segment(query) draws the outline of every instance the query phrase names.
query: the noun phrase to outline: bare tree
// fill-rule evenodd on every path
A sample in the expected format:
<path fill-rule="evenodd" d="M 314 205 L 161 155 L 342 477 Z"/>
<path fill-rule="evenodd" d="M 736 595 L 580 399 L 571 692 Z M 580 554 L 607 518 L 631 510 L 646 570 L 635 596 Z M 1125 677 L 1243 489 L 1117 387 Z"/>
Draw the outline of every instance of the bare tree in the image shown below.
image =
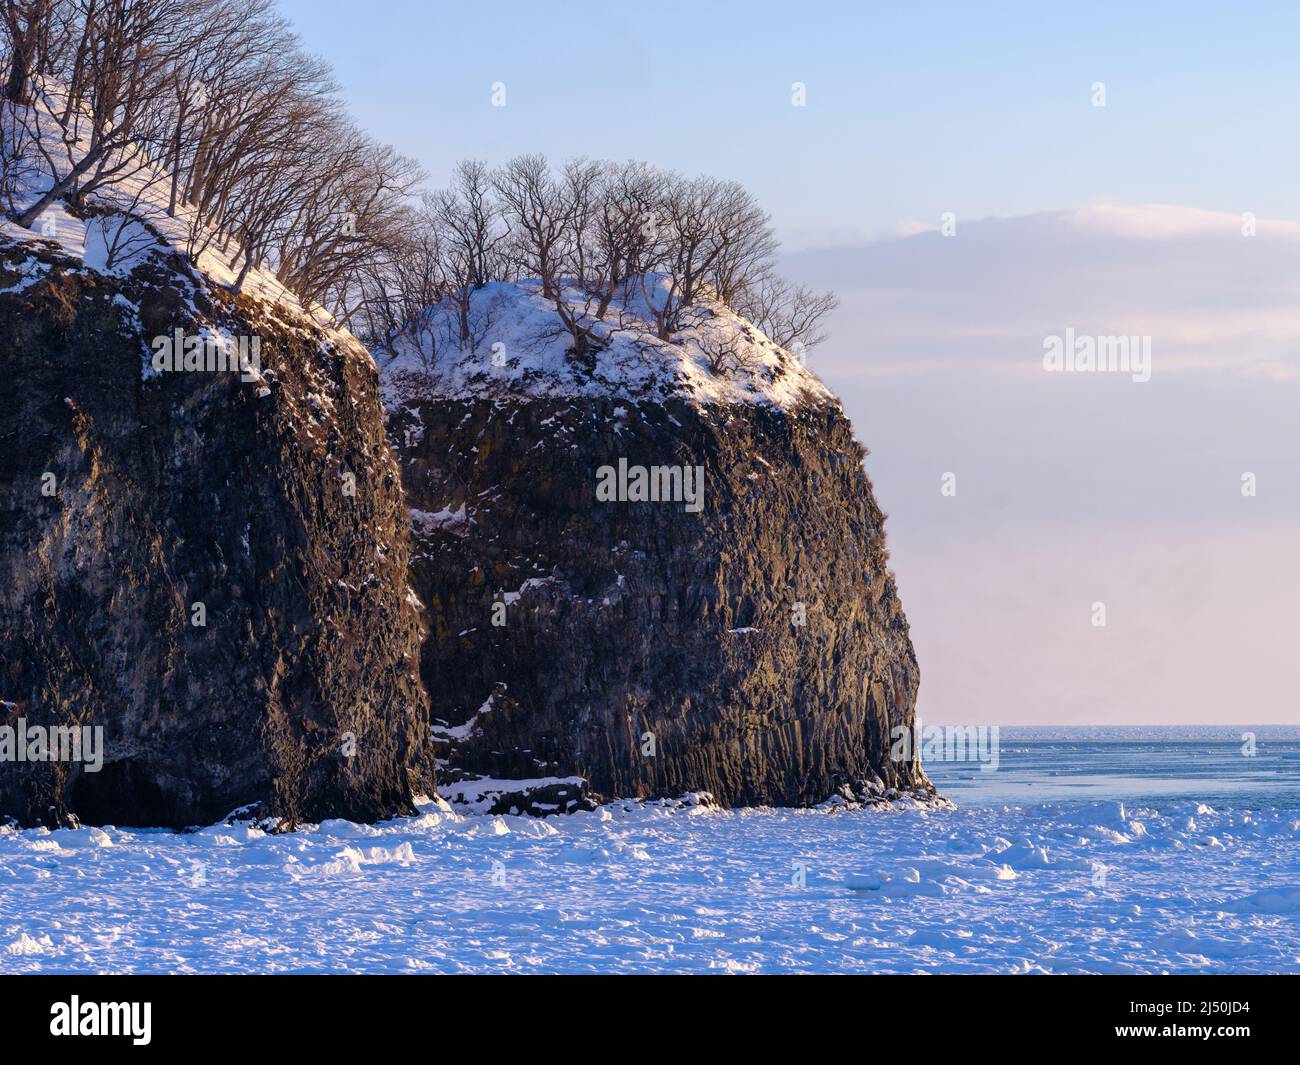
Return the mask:
<path fill-rule="evenodd" d="M 656 206 L 654 222 L 655 239 L 650 249 L 649 271 L 642 275 L 642 290 L 647 307 L 655 322 L 658 338 L 667 341 L 681 328 L 684 313 L 706 294 L 716 264 L 728 245 L 718 236 L 731 186 L 710 178 L 685 179 L 675 175 L 668 179 Z"/>
<path fill-rule="evenodd" d="M 40 57 L 47 45 L 51 4 L 49 0 L 4 0 L 3 7 L 4 27 L 8 36 L 8 72 L 5 84 L 4 99 L 10 103 L 24 105 L 31 103 L 32 78 L 40 63 Z"/>
<path fill-rule="evenodd" d="M 118 209 L 96 213 L 87 223 L 86 229 L 87 237 L 86 243 L 89 250 L 92 237 L 97 236 L 104 249 L 104 269 L 110 271 L 135 254 L 157 244 L 157 237 L 154 231 L 140 220 L 139 206 L 144 194 L 151 188 L 151 183 L 143 182 L 135 186 L 131 196 L 120 203 Z"/>
<path fill-rule="evenodd" d="M 752 369 L 754 360 L 746 348 L 744 338 L 736 334 L 726 333 L 702 334 L 696 340 L 711 372 L 716 375 L 725 376 L 741 369 Z"/>
<path fill-rule="evenodd" d="M 735 310 L 750 321 L 781 347 L 792 350 L 799 346 L 808 350 L 825 340 L 825 319 L 839 304 L 834 292 L 815 292 L 802 285 L 794 285 L 768 271 L 756 282 L 746 287 L 735 304 Z"/>
<path fill-rule="evenodd" d="M 653 227 L 650 223 L 655 202 L 661 191 L 662 176 L 647 164 L 631 162 L 620 165 L 602 166 L 599 185 L 595 191 L 596 204 L 588 224 L 591 251 L 581 283 L 586 294 L 596 299 L 595 317 L 604 320 L 616 295 L 622 292 L 625 304 L 630 281 L 643 271 Z"/>
<path fill-rule="evenodd" d="M 424 202 L 425 223 L 436 233 L 436 243 L 443 257 L 441 274 L 447 295 L 455 309 L 459 341 L 467 345 L 471 339 L 471 314 L 473 294 L 508 268 L 506 246 L 510 231 L 493 196 L 494 180 L 484 163 L 471 160 L 458 164 L 449 188 L 425 195 Z"/>
<path fill-rule="evenodd" d="M 521 269 L 540 281 L 543 296 L 549 300 L 573 344 L 573 353 L 581 360 L 608 344 L 608 334 L 602 334 L 592 313 L 595 301 L 582 293 L 579 282 L 587 263 L 586 231 L 593 208 L 593 192 L 600 176 L 600 166 L 580 159 L 567 164 L 557 181 L 543 156 L 518 156 L 494 175 L 494 183 L 506 218 L 512 230 L 514 254 Z M 574 286 L 580 302 L 572 302 L 566 292 L 566 280 Z"/>
<path fill-rule="evenodd" d="M 446 318 L 447 281 L 444 275 L 444 258 L 436 230 L 423 215 L 416 215 L 400 243 L 388 249 L 386 256 L 373 258 L 357 271 L 355 296 L 350 306 L 350 326 L 372 350 L 382 349 L 395 357 L 404 343 L 423 351 L 428 350 L 429 368 L 436 362 Z"/>
<path fill-rule="evenodd" d="M 466 282 L 475 288 L 482 288 L 505 268 L 504 247 L 510 232 L 493 197 L 493 179 L 485 163 L 475 160 L 464 160 L 456 166 L 450 188 L 427 196 L 425 203 L 443 233 L 444 248 L 463 262 Z"/>
<path fill-rule="evenodd" d="M 707 279 L 717 298 L 728 304 L 733 304 L 754 281 L 767 273 L 778 246 L 770 224 L 770 216 L 759 205 L 751 194 L 734 181 L 717 185 L 709 209 L 710 239 L 712 259 Z"/>
<path fill-rule="evenodd" d="M 540 280 L 545 297 L 553 299 L 565 257 L 565 241 L 569 234 L 568 206 L 560 186 L 552 176 L 546 159 L 539 155 L 526 155 L 515 158 L 494 174 L 494 187 L 500 200 L 503 212 L 512 231 L 512 253 L 520 272 Z"/>
<path fill-rule="evenodd" d="M 303 172 L 296 173 L 295 200 L 292 211 L 283 221 L 273 263 L 281 280 L 303 298 L 331 308 L 345 322 L 350 313 L 342 292 L 364 263 L 383 258 L 402 241 L 415 216 L 409 198 L 423 176 L 417 164 L 387 146 L 375 143 L 359 131 L 344 128 L 327 151 Z"/>
<path fill-rule="evenodd" d="M 155 149 L 165 136 L 168 75 L 188 44 L 185 0 L 60 0 L 53 7 L 48 30 L 58 42 L 52 47 L 49 75 L 35 79 L 34 95 L 39 106 L 31 111 L 31 142 L 53 177 L 50 187 L 17 213 L 16 222 L 28 227 L 59 198 L 81 199 L 99 187 L 122 181 L 150 165 L 149 149 Z M 40 124 L 48 119 L 54 126 L 54 136 L 46 136 Z"/>

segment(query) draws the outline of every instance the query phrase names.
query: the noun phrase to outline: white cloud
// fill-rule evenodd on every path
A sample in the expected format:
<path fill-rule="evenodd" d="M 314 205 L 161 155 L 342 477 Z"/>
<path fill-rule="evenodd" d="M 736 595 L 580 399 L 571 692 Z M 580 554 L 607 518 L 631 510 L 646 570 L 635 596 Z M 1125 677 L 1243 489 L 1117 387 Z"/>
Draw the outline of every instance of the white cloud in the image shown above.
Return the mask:
<path fill-rule="evenodd" d="M 1257 219 L 1255 237 L 1242 236 L 1240 215 L 1167 205 L 1101 206 L 1023 216 L 962 222 L 952 238 L 929 231 L 905 237 L 801 252 L 790 257 L 789 272 L 798 279 L 836 289 L 843 302 L 832 328 L 838 337 L 867 338 L 841 368 L 857 374 L 915 374 L 919 368 L 973 367 L 1031 371 L 1036 368 L 1043 338 L 1072 326 L 1079 334 L 1151 336 L 1156 373 L 1227 370 L 1254 377 L 1269 366 L 1275 380 L 1290 380 L 1300 348 L 1300 224 Z M 846 354 L 834 342 L 823 354 L 828 361 Z"/>
<path fill-rule="evenodd" d="M 1118 238 L 1146 240 L 1172 240 L 1189 237 L 1212 236 L 1242 238 L 1246 211 L 1235 214 L 1169 204 L 1123 205 L 1101 204 L 1061 213 L 1066 221 L 1087 233 L 1105 233 Z M 1257 234 L 1300 242 L 1300 224 L 1289 222 L 1255 218 L 1254 225 Z"/>

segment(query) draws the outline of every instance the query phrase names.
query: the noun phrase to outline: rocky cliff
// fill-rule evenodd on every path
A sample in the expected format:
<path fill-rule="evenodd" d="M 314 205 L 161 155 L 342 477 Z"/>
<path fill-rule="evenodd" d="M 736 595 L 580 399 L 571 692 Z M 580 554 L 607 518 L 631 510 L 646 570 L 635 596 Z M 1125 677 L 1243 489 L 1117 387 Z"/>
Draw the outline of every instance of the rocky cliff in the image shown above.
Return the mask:
<path fill-rule="evenodd" d="M 330 816 L 370 819 L 410 811 L 413 792 L 431 786 L 423 696 L 417 677 L 418 622 L 406 584 L 408 548 L 398 472 L 386 445 L 374 363 L 357 343 L 290 305 L 228 295 L 208 284 L 160 240 L 112 270 L 92 269 L 83 258 L 7 225 L 0 254 L 0 533 L 0 726 L 9 745 L 0 756 L 0 813 L 27 822 L 179 826 L 210 821 L 241 805 L 258 804 L 287 823 Z M 167 369 L 159 340 L 182 335 L 251 344 L 260 365 L 231 370 Z M 102 763 L 95 772 L 85 757 L 52 760 L 30 741 L 102 728 Z"/>
<path fill-rule="evenodd" d="M 473 778 L 510 778 L 544 790 L 534 809 L 572 809 L 580 786 L 596 798 L 671 796 L 706 790 L 723 804 L 814 804 L 835 796 L 872 801 L 897 791 L 933 793 L 918 763 L 890 760 L 891 728 L 912 725 L 919 671 L 885 551 L 883 522 L 851 428 L 838 402 L 799 362 L 719 304 L 704 312 L 695 326 L 667 344 L 627 323 L 594 358 L 578 363 L 547 324 L 544 304 L 530 287 L 496 285 L 475 296 L 483 337 L 473 346 L 437 342 L 435 332 L 376 356 L 383 372 L 391 438 L 400 455 L 415 540 L 411 582 L 428 611 L 421 663 L 448 788 L 502 797 L 497 808 L 509 809 L 529 787 Z"/>

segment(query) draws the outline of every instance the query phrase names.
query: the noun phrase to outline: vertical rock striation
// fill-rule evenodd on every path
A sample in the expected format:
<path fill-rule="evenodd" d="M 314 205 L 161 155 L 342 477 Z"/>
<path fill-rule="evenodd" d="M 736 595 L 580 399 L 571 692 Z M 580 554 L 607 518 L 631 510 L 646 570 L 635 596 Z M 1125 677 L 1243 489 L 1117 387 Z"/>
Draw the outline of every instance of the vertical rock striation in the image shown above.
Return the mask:
<path fill-rule="evenodd" d="M 416 673 L 419 625 L 407 588 L 408 546 L 398 472 L 386 445 L 374 363 L 360 345 L 292 307 L 210 293 L 175 256 L 151 255 L 125 277 L 104 275 L 42 243 L 2 241 L 0 256 L 0 523 L 0 725 L 103 727 L 103 767 L 95 773 L 81 761 L 0 761 L 0 813 L 27 822 L 180 826 L 210 821 L 241 805 L 256 804 L 288 823 L 331 816 L 372 819 L 412 810 L 412 793 L 432 786 L 423 697 Z M 251 383 L 235 372 L 153 372 L 149 341 L 178 329 L 258 338 L 262 371 Z"/>
<path fill-rule="evenodd" d="M 738 342 L 744 365 L 712 375 L 687 342 L 614 344 L 589 367 L 510 332 L 531 313 L 529 293 L 491 293 L 495 331 L 508 337 L 490 361 L 487 349 L 429 357 L 379 357 L 413 522 L 412 584 L 428 609 L 422 668 L 449 780 L 479 776 L 531 780 L 580 776 L 597 797 L 665 797 L 706 790 L 724 804 L 815 804 L 835 795 L 874 800 L 890 789 L 933 792 L 918 763 L 890 759 L 891 729 L 912 726 L 919 673 L 898 594 L 887 567 L 883 523 L 853 432 L 838 402 L 794 359 L 719 306 L 711 324 Z M 597 486 L 622 460 L 625 466 L 703 468 L 703 502 L 600 500 Z"/>

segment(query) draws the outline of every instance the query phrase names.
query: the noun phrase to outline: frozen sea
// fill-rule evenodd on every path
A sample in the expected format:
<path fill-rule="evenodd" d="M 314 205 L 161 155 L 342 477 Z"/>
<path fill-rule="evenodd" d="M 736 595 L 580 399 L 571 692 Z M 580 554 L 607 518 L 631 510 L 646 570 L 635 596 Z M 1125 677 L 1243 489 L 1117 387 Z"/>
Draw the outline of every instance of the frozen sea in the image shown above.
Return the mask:
<path fill-rule="evenodd" d="M 0 831 L 0 972 L 1066 972 L 1300 972 L 1300 727 L 1215 730 L 1002 730 L 998 770 L 982 772 L 976 763 L 931 763 L 926 769 L 957 809 L 724 811 L 691 803 L 613 804 L 594 812 L 544 819 L 458 815 L 438 799 L 422 805 L 420 816 L 369 826 L 336 821 L 273 836 L 245 823 L 179 833 L 121 828 Z M 1243 732 L 1257 736 L 1253 757 L 1243 753 Z"/>

